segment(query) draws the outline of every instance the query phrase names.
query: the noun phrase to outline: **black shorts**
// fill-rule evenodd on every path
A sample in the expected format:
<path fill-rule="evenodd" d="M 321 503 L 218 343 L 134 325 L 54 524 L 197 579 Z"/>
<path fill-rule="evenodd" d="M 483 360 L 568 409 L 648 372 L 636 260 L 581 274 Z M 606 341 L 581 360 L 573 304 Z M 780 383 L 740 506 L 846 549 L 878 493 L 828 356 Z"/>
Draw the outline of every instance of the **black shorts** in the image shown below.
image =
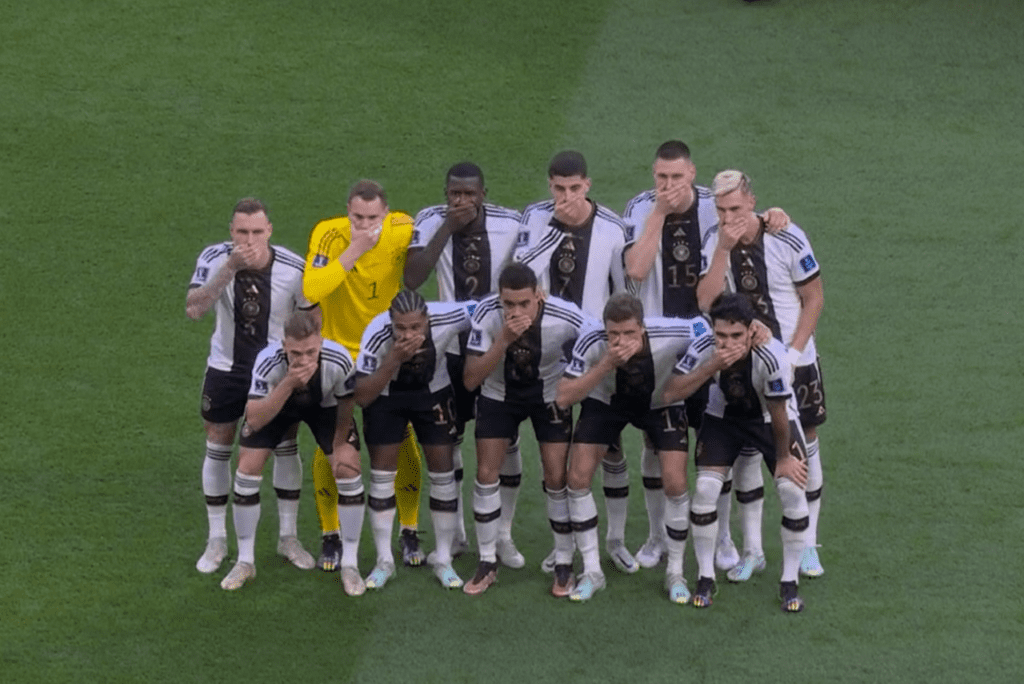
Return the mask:
<path fill-rule="evenodd" d="M 688 427 L 685 406 L 674 406 L 629 413 L 615 409 L 604 402 L 591 398 L 587 398 L 583 400 L 574 433 L 574 442 L 590 444 L 611 444 L 617 441 L 622 431 L 627 425 L 632 424 L 646 434 L 657 451 L 688 451 Z"/>
<path fill-rule="evenodd" d="M 454 396 L 456 426 L 458 436 L 464 433 L 466 423 L 475 417 L 475 406 L 476 400 L 480 393 L 480 387 L 472 391 L 466 389 L 463 380 L 463 375 L 465 363 L 465 357 L 460 355 L 447 354 L 447 367 Z"/>
<path fill-rule="evenodd" d="M 725 419 L 705 414 L 698 438 L 695 456 L 696 466 L 713 466 L 732 467 L 743 447 L 753 447 L 762 453 L 770 471 L 774 474 L 777 459 L 771 424 L 757 421 Z M 806 462 L 806 447 L 802 431 L 796 421 L 790 420 L 790 453 Z"/>
<path fill-rule="evenodd" d="M 251 448 L 274 448 L 279 444 L 292 426 L 301 421 L 308 425 L 313 434 L 318 446 L 322 449 L 325 455 L 332 455 L 333 445 L 337 424 L 338 407 L 317 407 L 303 410 L 298 416 L 296 412 L 284 411 L 260 430 L 253 432 L 244 423 L 239 441 L 240 446 Z M 350 423 L 349 433 L 346 440 L 357 452 L 361 446 L 354 419 Z"/>
<path fill-rule="evenodd" d="M 824 423 L 827 417 L 825 402 L 825 394 L 823 380 L 820 367 L 820 359 L 816 359 L 815 363 L 807 366 L 799 366 L 795 368 L 793 387 L 798 406 L 801 425 L 805 427 L 815 427 Z"/>
<path fill-rule="evenodd" d="M 223 371 L 208 367 L 204 379 L 201 401 L 201 415 L 203 419 L 212 423 L 232 423 L 243 417 L 251 381 L 251 373 L 244 373 Z"/>
<path fill-rule="evenodd" d="M 707 404 L 709 397 L 709 390 L 712 380 L 709 380 L 692 395 L 686 399 L 685 404 L 688 423 L 695 431 L 699 431 Z"/>
<path fill-rule="evenodd" d="M 456 431 L 454 410 L 455 400 L 450 386 L 435 393 L 412 393 L 405 395 L 382 395 L 363 410 L 363 429 L 366 443 L 372 446 L 398 444 L 404 441 L 407 425 L 411 422 L 418 441 L 425 445 L 450 445 L 454 443 Z"/>
<path fill-rule="evenodd" d="M 531 420 L 537 441 L 543 443 L 569 443 L 572 437 L 572 408 L 561 409 L 554 402 L 546 404 L 530 404 L 515 402 L 503 402 L 480 396 L 477 402 L 475 435 L 476 439 L 502 438 L 512 440 L 518 433 L 518 425 L 527 418 Z"/>

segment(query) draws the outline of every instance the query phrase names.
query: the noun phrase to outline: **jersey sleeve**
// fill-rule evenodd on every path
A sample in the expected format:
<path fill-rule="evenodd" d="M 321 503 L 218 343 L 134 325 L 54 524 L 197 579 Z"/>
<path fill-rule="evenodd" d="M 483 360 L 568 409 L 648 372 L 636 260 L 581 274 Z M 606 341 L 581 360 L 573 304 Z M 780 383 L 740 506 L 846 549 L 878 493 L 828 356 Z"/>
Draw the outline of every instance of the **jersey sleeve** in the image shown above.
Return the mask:
<path fill-rule="evenodd" d="M 603 330 L 593 322 L 587 322 L 573 347 L 569 361 L 564 371 L 564 377 L 579 378 L 592 368 L 600 359 L 602 347 L 599 343 Z"/>
<path fill-rule="evenodd" d="M 385 312 L 374 318 L 366 328 L 361 339 L 359 352 L 355 364 L 355 372 L 358 377 L 372 374 L 380 367 L 390 346 L 386 342 L 391 338 L 390 329 L 390 315 Z"/>
<path fill-rule="evenodd" d="M 675 366 L 673 372 L 676 374 L 688 374 L 711 358 L 714 352 L 715 346 L 714 336 L 709 332 L 705 332 L 690 343 L 685 353 Z"/>
<path fill-rule="evenodd" d="M 497 328 L 501 323 L 501 310 L 491 310 L 483 315 L 474 314 L 471 324 L 467 347 L 467 351 L 484 353 L 492 346 Z"/>
<path fill-rule="evenodd" d="M 771 340 L 767 345 L 753 348 L 752 353 L 753 357 L 758 360 L 762 368 L 763 383 L 761 389 L 765 399 L 785 399 L 792 395 L 792 389 L 790 379 L 790 365 L 788 361 L 785 347 L 776 340 Z"/>
<path fill-rule="evenodd" d="M 189 289 L 201 287 L 207 284 L 209 280 L 220 268 L 230 254 L 230 243 L 211 246 L 203 250 L 197 259 L 196 266 L 189 284 Z"/>
<path fill-rule="evenodd" d="M 343 223 L 335 220 L 320 222 L 312 231 L 306 257 L 303 278 L 303 294 L 310 303 L 317 304 L 340 286 L 349 275 L 338 258 L 349 244 L 348 232 L 343 229 L 347 222 Z"/>
<path fill-rule="evenodd" d="M 794 251 L 790 266 L 792 281 L 798 286 L 805 284 L 820 276 L 820 267 L 815 257 L 809 241 L 803 232 L 791 224 L 787 231 L 799 238 L 800 247 L 798 251 Z"/>
<path fill-rule="evenodd" d="M 443 221 L 442 207 L 430 207 L 420 211 L 415 217 L 412 234 L 408 250 L 422 249 L 427 246 Z"/>
<path fill-rule="evenodd" d="M 717 246 L 718 234 L 717 225 L 709 230 L 702 243 L 701 252 L 700 276 L 704 276 L 709 270 L 714 253 Z"/>
<path fill-rule="evenodd" d="M 260 399 L 265 398 L 279 381 L 281 375 L 278 371 L 279 366 L 283 365 L 283 359 L 276 358 L 281 352 L 280 344 L 271 344 L 263 349 L 256 357 L 253 367 L 248 398 L 253 399 Z"/>

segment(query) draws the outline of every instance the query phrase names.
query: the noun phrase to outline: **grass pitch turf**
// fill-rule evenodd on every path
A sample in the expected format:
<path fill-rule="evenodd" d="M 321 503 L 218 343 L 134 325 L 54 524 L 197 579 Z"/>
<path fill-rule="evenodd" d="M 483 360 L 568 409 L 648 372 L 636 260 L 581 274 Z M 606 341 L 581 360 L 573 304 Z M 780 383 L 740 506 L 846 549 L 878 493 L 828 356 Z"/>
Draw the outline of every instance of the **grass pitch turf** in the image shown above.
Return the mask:
<path fill-rule="evenodd" d="M 1017 457 L 1024 434 L 1019 312 L 1023 202 L 1015 182 L 1022 164 L 1022 6 L 1014 0 L 766 1 L 436 3 L 180 2 L 0 3 L 0 201 L 4 392 L 1 434 L 0 677 L 3 681 L 523 681 L 1017 681 L 1024 628 L 1019 542 L 1024 528 Z M 384 182 L 394 207 L 411 212 L 442 200 L 443 172 L 452 162 L 471 157 L 486 170 L 491 200 L 516 207 L 546 196 L 546 162 L 559 148 L 580 148 L 590 161 L 594 198 L 616 210 L 649 183 L 653 149 L 674 136 L 690 142 L 702 184 L 726 166 L 751 174 L 762 206 L 782 205 L 809 234 L 823 267 L 827 303 L 817 336 L 827 380 L 830 420 L 821 431 L 826 484 L 820 535 L 826 576 L 800 585 L 809 608 L 800 617 L 782 615 L 774 599 L 779 558 L 776 499 L 768 494 L 764 529 L 770 569 L 746 586 L 726 586 L 709 612 L 674 606 L 665 601 L 660 568 L 624 578 L 608 566 L 608 588 L 580 607 L 551 599 L 537 565 L 550 546 L 533 447 L 528 447 L 516 537 L 529 562 L 479 599 L 443 592 L 428 571 L 402 570 L 382 593 L 348 600 L 332 575 L 299 572 L 274 556 L 275 509 L 267 482 L 254 583 L 231 595 L 192 568 L 206 535 L 199 471 L 203 440 L 196 405 L 211 323 L 191 324 L 182 313 L 188 275 L 202 246 L 226 238 L 230 207 L 238 197 L 252 193 L 270 202 L 276 240 L 302 253 L 309 229 L 320 218 L 342 212 L 346 187 L 362 176 Z M 638 547 L 647 532 L 635 457 L 628 544 Z M 307 547 L 318 540 L 308 481 L 299 527 Z M 372 567 L 372 538 L 364 530 L 362 570 Z M 464 557 L 455 566 L 468 579 L 475 561 Z"/>

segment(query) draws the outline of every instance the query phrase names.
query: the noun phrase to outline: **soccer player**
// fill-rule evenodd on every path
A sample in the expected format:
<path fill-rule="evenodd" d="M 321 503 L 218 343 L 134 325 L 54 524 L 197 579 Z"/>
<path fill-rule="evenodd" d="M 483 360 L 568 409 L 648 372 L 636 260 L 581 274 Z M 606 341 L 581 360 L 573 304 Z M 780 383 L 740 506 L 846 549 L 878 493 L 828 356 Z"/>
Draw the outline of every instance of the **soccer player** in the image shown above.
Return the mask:
<path fill-rule="evenodd" d="M 302 289 L 309 300 L 320 304 L 323 314 L 323 335 L 345 346 L 354 358 L 358 355 L 362 333 L 372 318 L 386 310 L 400 288 L 407 250 L 412 234 L 412 218 L 406 214 L 389 210 L 384 189 L 375 181 L 361 180 L 350 189 L 347 202 L 348 216 L 326 219 L 315 226 L 310 236 Z M 342 549 L 335 500 L 362 498 L 364 491 L 360 478 L 345 479 L 339 491 L 324 454 L 318 450 L 314 457 L 314 479 L 318 512 L 324 537 L 318 566 L 328 573 L 337 569 Z M 417 532 L 420 478 L 420 454 L 411 432 L 408 428 L 399 454 L 397 492 L 404 563 L 419 566 L 425 560 L 419 548 Z"/>
<path fill-rule="evenodd" d="M 355 400 L 363 409 L 365 438 L 370 452 L 371 480 L 368 503 L 370 519 L 377 550 L 377 563 L 366 580 L 366 587 L 381 589 L 396 571 L 390 542 L 396 509 L 395 482 L 401 436 L 410 422 L 424 450 L 430 478 L 430 512 L 437 541 L 431 567 L 444 588 L 459 588 L 464 584 L 452 567 L 452 547 L 457 527 L 457 489 L 452 458 L 455 431 L 454 398 L 444 353 L 470 325 L 468 307 L 458 304 L 428 303 L 415 291 L 402 290 L 392 301 L 389 311 L 374 318 L 364 332 L 357 364 Z"/>
<path fill-rule="evenodd" d="M 482 301 L 474 311 L 464 374 L 464 385 L 471 390 L 481 386 L 475 429 L 478 463 L 473 505 L 480 561 L 473 579 L 463 587 L 466 594 L 482 594 L 497 578 L 496 546 L 501 504 L 498 488 L 499 472 L 509 444 L 518 431 L 518 425 L 529 417 L 539 444 L 549 520 L 553 531 L 556 563 L 565 567 L 556 574 L 552 594 L 566 597 L 572 589 L 571 567 L 573 550 L 566 486 L 566 459 L 572 431 L 571 411 L 560 408 L 554 401 L 558 380 L 564 370 L 566 351 L 579 335 L 585 317 L 575 304 L 551 296 L 545 299 L 533 271 L 524 264 L 512 263 L 501 272 L 498 293 Z"/>
<path fill-rule="evenodd" d="M 563 151 L 554 156 L 548 167 L 549 189 L 553 199 L 531 205 L 524 211 L 514 259 L 529 266 L 537 275 L 540 286 L 552 294 L 579 306 L 588 317 L 600 320 L 605 303 L 611 294 L 626 291 L 622 255 L 625 243 L 625 225 L 616 213 L 588 198 L 591 183 L 583 155 L 575 151 Z M 616 568 L 627 573 L 637 572 L 639 565 L 624 543 L 626 517 L 628 508 L 628 470 L 620 447 L 618 443 L 606 453 L 603 463 L 604 489 L 607 512 L 606 549 Z M 542 567 L 551 572 L 553 558 L 550 554 Z"/>
<path fill-rule="evenodd" d="M 562 409 L 582 401 L 570 454 L 568 477 L 570 516 L 576 544 L 583 556 L 584 570 L 569 598 L 585 602 L 605 584 L 598 553 L 597 511 L 590 487 L 594 473 L 609 444 L 616 442 L 627 423 L 638 427 L 649 439 L 660 461 L 665 501 L 662 505 L 668 554 L 665 586 L 673 602 L 687 604 L 691 596 L 683 574 L 683 559 L 689 524 L 689 499 L 687 487 L 688 429 L 686 413 L 682 401 L 667 403 L 661 398 L 667 381 L 692 340 L 711 336 L 704 318 L 685 319 L 644 316 L 643 304 L 630 294 L 620 293 L 610 297 L 603 311 L 604 326 L 582 333 L 574 348 L 572 358 L 558 387 L 557 403 Z"/>
<path fill-rule="evenodd" d="M 445 182 L 446 203 L 425 208 L 417 214 L 405 268 L 405 284 L 412 289 L 420 287 L 434 268 L 436 272 L 440 302 L 477 301 L 496 292 L 499 273 L 511 261 L 517 238 L 521 216 L 518 211 L 486 202 L 487 191 L 482 170 L 474 163 L 461 161 L 448 169 Z M 453 548 L 456 555 L 466 550 L 466 536 L 462 497 L 463 463 L 461 448 L 466 423 L 473 417 L 478 391 L 468 392 L 462 383 L 467 335 L 460 335 L 458 353 L 448 353 L 448 370 L 456 400 L 456 422 L 458 431 L 453 454 L 458 490 L 459 527 Z M 502 506 L 497 547 L 498 558 L 505 566 L 522 568 L 526 561 L 514 544 L 511 533 L 522 473 L 522 459 L 517 436 L 511 443 L 499 476 Z"/>
<path fill-rule="evenodd" d="M 224 590 L 237 590 L 256 575 L 254 553 L 255 537 L 260 515 L 260 497 L 261 473 L 272 447 L 301 420 L 309 426 L 319 447 L 330 457 L 334 474 L 339 480 L 360 475 L 360 464 L 357 436 L 352 426 L 354 371 L 351 357 L 344 347 L 321 337 L 319 317 L 299 310 L 286 321 L 283 341 L 271 343 L 260 353 L 255 361 L 240 443 L 239 464 L 235 479 L 233 515 L 239 550 L 238 562 L 220 584 Z M 338 508 L 351 508 L 351 512 L 338 512 L 346 526 L 342 529 L 346 540 L 341 571 L 344 591 L 351 596 L 361 595 L 365 588 L 357 567 L 357 552 L 362 523 L 363 500 L 338 501 Z"/>
<path fill-rule="evenodd" d="M 680 140 L 668 140 L 657 148 L 652 169 L 654 188 L 641 193 L 628 202 L 623 216 L 627 234 L 624 259 L 629 288 L 642 302 L 647 315 L 687 318 L 701 315 L 696 292 L 701 270 L 701 246 L 718 222 L 711 190 L 695 184 L 696 170 L 688 145 Z M 661 477 L 653 448 L 645 446 L 641 464 L 650 529 L 649 537 L 635 556 L 642 567 L 652 567 L 658 564 L 665 552 L 664 527 L 661 523 L 662 511 Z M 727 476 L 719 502 L 720 538 L 716 551 L 716 564 L 725 571 L 741 561 L 729 530 L 732 479 Z M 689 425 L 698 431 L 707 397 L 707 387 L 702 389 L 686 402 Z M 774 232 L 784 229 L 790 220 L 781 209 L 773 208 L 765 212 L 766 225 Z"/>
<path fill-rule="evenodd" d="M 761 347 L 753 343 L 754 310 L 744 295 L 726 294 L 718 296 L 709 310 L 715 339 L 694 342 L 677 365 L 674 377 L 669 380 L 662 399 L 668 403 L 689 397 L 710 378 L 713 382 L 696 449 L 697 480 L 690 509 L 690 519 L 699 571 L 698 582 L 691 601 L 698 609 L 711 606 L 716 591 L 714 553 L 718 529 L 716 503 L 725 475 L 745 446 L 760 450 L 774 478 L 781 502 L 783 560 L 780 595 L 784 612 L 800 612 L 805 606 L 797 591 L 800 557 L 807 540 L 808 512 L 804 489 L 807 479 L 806 450 L 790 382 L 790 373 L 785 345 L 773 338 Z"/>
<path fill-rule="evenodd" d="M 727 288 L 746 296 L 753 306 L 756 317 L 769 327 L 776 338 L 787 346 L 787 360 L 793 371 L 793 387 L 798 403 L 801 424 L 807 439 L 808 469 L 807 495 L 810 519 L 807 535 L 808 543 L 801 560 L 801 573 L 813 577 L 823 574 L 816 547 L 816 538 L 823 480 L 817 429 L 826 419 L 823 383 L 813 335 L 823 307 L 823 288 L 819 266 L 805 233 L 792 223 L 781 233 L 766 234 L 762 221 L 754 212 L 756 200 L 748 177 L 740 171 L 728 170 L 715 176 L 713 189 L 720 227 L 709 236 L 705 244 L 706 268 L 698 287 L 699 299 L 706 305 Z M 737 480 L 750 480 L 737 489 L 744 531 L 744 560 L 729 577 L 735 581 L 748 580 L 751 573 L 765 567 L 760 538 L 763 491 L 759 461 L 744 457 L 737 467 Z"/>
<path fill-rule="evenodd" d="M 238 423 L 244 412 L 253 363 L 259 351 L 269 343 L 282 339 L 285 318 L 300 306 L 310 306 L 302 294 L 302 259 L 281 246 L 269 244 L 273 229 L 264 204 L 256 198 L 244 198 L 234 206 L 230 227 L 231 240 L 206 247 L 199 256 L 186 298 L 186 314 L 196 321 L 212 309 L 216 319 L 202 392 L 201 410 L 207 439 L 202 471 L 202 483 L 207 506 L 209 533 L 205 550 L 195 566 L 202 573 L 214 573 L 227 555 L 226 509 L 231 487 L 230 457 Z M 288 433 L 275 448 L 274 486 L 277 493 L 280 535 L 278 552 L 300 568 L 311 569 L 314 561 L 298 540 L 296 525 L 303 470 L 294 433 Z"/>

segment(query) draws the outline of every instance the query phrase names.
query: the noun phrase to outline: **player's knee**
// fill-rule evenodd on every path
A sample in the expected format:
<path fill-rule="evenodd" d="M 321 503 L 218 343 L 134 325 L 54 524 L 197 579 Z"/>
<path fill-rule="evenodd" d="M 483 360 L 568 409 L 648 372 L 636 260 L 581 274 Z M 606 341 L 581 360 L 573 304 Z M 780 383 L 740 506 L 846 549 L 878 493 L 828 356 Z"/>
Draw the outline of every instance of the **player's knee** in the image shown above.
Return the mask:
<path fill-rule="evenodd" d="M 783 517 L 792 520 L 800 520 L 808 517 L 808 510 L 807 501 L 804 490 L 793 482 L 786 478 L 776 478 L 776 485 L 780 499 Z"/>
<path fill-rule="evenodd" d="M 701 513 L 709 512 L 716 509 L 717 501 L 725 477 L 720 473 L 706 470 L 698 472 L 690 511 L 697 511 Z"/>

